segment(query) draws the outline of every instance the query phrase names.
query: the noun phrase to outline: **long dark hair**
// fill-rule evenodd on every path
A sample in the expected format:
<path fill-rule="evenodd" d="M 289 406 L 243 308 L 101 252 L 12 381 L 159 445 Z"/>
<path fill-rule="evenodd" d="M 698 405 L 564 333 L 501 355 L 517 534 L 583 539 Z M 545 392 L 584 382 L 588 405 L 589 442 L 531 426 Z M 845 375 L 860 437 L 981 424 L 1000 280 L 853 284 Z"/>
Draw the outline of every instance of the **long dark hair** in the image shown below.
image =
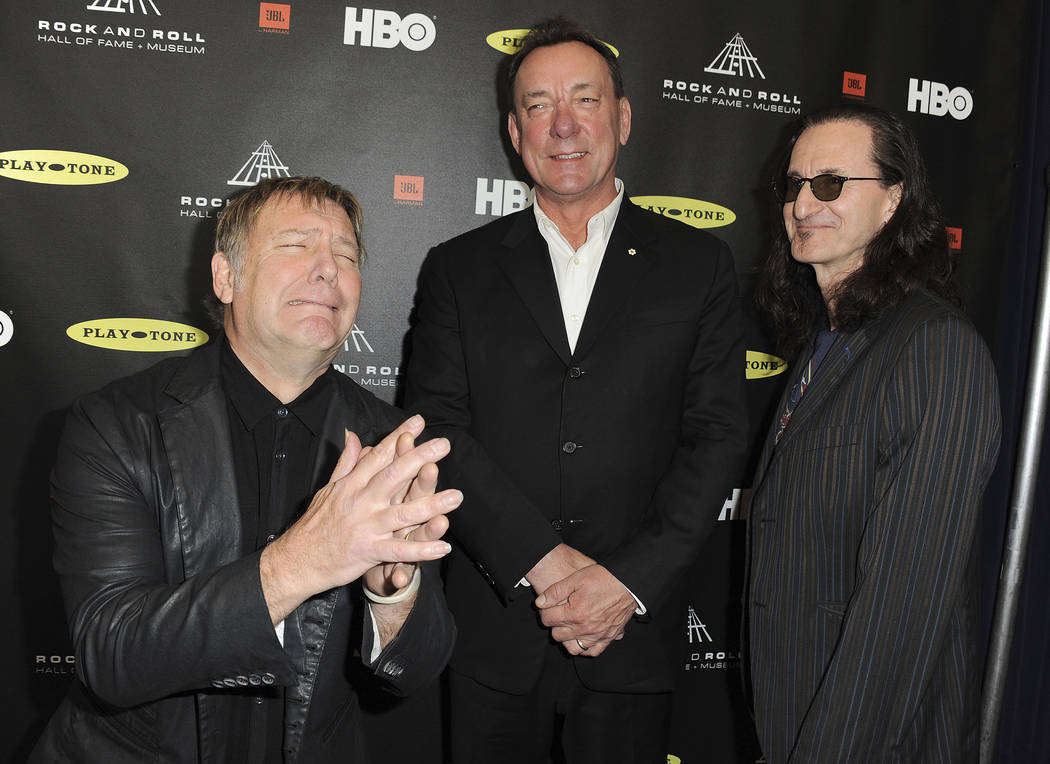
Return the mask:
<path fill-rule="evenodd" d="M 841 281 L 833 296 L 835 328 L 850 332 L 901 301 L 908 293 L 922 289 L 951 300 L 956 300 L 951 280 L 953 265 L 945 229 L 914 134 L 899 117 L 883 109 L 860 103 L 846 103 L 809 114 L 793 135 L 784 158 L 781 175 L 786 171 L 794 144 L 805 129 L 830 122 L 855 121 L 868 125 L 872 131 L 872 157 L 887 188 L 900 182 L 903 194 L 892 216 L 866 247 L 863 265 Z M 782 219 L 782 206 L 776 208 L 772 247 L 756 290 L 756 302 L 769 314 L 781 351 L 793 355 L 818 331 L 828 327 L 829 314 L 812 266 L 794 261 Z"/>

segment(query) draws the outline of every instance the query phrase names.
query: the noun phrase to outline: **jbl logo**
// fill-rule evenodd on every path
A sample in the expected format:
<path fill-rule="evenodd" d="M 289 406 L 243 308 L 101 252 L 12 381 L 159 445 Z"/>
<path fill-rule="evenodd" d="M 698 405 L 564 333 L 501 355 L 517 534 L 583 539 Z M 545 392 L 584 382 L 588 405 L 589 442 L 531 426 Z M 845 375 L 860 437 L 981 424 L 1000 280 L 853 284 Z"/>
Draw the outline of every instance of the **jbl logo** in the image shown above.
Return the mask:
<path fill-rule="evenodd" d="M 859 97 L 864 97 L 866 89 L 866 75 L 858 73 L 850 72 L 844 72 L 842 91 L 844 95 Z"/>
<path fill-rule="evenodd" d="M 290 22 L 290 5 L 286 4 L 270 3 L 264 2 L 260 4 L 259 27 L 267 29 L 271 29 L 288 30 Z"/>

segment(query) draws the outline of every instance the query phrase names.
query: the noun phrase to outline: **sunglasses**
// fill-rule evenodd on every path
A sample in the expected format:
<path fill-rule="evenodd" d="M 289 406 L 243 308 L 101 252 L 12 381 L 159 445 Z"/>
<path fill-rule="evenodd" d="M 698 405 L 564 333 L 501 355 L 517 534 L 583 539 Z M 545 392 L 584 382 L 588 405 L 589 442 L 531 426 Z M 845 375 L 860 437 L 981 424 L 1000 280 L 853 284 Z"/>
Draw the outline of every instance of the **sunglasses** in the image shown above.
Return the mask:
<path fill-rule="evenodd" d="M 863 178 L 849 177 L 826 173 L 810 178 L 787 176 L 780 182 L 774 181 L 773 188 L 775 194 L 784 204 L 794 202 L 797 198 L 804 184 L 809 181 L 813 196 L 818 200 L 824 202 L 835 201 L 840 195 L 845 181 L 870 180 L 884 181 L 884 178 L 867 177 Z"/>

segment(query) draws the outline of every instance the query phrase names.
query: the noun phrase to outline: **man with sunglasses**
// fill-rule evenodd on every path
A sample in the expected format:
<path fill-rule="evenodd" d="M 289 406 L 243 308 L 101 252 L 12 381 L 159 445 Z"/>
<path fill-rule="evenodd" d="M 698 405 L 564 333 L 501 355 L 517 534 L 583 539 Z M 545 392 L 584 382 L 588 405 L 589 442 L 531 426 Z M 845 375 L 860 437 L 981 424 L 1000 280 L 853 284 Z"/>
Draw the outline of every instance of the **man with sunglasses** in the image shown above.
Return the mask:
<path fill-rule="evenodd" d="M 750 679 L 758 733 L 767 762 L 965 762 L 977 758 L 980 675 L 976 536 L 982 492 L 996 461 L 999 441 L 999 406 L 995 373 L 984 342 L 954 303 L 947 240 L 914 135 L 897 116 L 869 106 L 849 103 L 808 116 L 796 134 L 776 189 L 783 214 L 758 292 L 759 303 L 769 312 L 783 351 L 793 355 L 792 375 L 761 455 L 750 510 L 746 617 Z"/>

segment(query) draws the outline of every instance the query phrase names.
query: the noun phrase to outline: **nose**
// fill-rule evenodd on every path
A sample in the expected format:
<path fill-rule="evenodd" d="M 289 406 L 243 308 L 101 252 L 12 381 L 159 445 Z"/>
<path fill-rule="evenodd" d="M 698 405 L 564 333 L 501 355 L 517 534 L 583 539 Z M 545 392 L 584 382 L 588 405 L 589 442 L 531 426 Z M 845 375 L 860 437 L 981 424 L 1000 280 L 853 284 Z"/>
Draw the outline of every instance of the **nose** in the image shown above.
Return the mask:
<path fill-rule="evenodd" d="M 824 204 L 813 195 L 812 190 L 811 183 L 807 181 L 803 183 L 796 199 L 793 204 L 793 216 L 797 219 L 803 219 L 807 217 Z"/>
<path fill-rule="evenodd" d="M 551 123 L 551 132 L 552 136 L 562 139 L 572 137 L 578 130 L 578 124 L 570 104 L 564 101 L 558 101 L 554 107 L 554 116 Z"/>
<path fill-rule="evenodd" d="M 320 246 L 317 250 L 311 275 L 311 280 L 320 281 L 327 281 L 332 287 L 336 284 L 339 272 L 337 258 L 336 254 L 331 246 Z"/>

